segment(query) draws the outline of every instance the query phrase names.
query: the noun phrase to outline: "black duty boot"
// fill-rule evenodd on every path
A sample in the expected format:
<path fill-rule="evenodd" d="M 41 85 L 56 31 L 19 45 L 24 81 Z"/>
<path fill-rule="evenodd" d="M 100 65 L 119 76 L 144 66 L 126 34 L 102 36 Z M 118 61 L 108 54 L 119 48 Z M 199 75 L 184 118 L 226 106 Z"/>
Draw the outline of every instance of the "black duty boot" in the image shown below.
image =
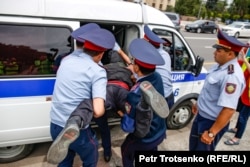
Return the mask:
<path fill-rule="evenodd" d="M 146 102 L 152 109 L 157 115 L 163 118 L 166 118 L 169 114 L 169 108 L 165 98 L 157 91 L 151 83 L 147 81 L 142 81 L 140 85 L 140 90 L 141 88 L 143 98 L 141 99 L 145 99 Z M 146 106 L 142 106 L 140 107 L 144 107 Z"/>
<path fill-rule="evenodd" d="M 73 142 L 78 138 L 81 124 L 81 118 L 78 116 L 72 116 L 74 117 L 70 117 L 66 124 L 64 128 L 53 142 L 49 149 L 48 153 L 47 154 L 47 159 L 48 163 L 54 164 L 58 164 L 59 163 L 67 156 L 69 145 Z"/>

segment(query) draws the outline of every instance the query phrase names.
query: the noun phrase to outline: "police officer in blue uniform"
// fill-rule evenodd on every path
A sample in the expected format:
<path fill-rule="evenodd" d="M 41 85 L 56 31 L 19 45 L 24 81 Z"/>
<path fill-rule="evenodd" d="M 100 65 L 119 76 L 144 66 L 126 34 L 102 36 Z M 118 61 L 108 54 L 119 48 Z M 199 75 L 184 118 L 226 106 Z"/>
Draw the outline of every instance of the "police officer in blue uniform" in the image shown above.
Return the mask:
<path fill-rule="evenodd" d="M 144 34 L 145 32 L 144 39 L 146 40 L 154 46 L 160 54 L 164 60 L 165 62 L 165 64 L 156 66 L 156 72 L 158 72 L 161 76 L 163 81 L 164 89 L 164 96 L 166 100 L 168 103 L 170 110 L 174 103 L 174 98 L 172 81 L 171 70 L 171 58 L 169 54 L 164 50 L 162 45 L 167 42 L 157 36 L 153 31 L 151 31 L 147 24 L 144 27 Z"/>
<path fill-rule="evenodd" d="M 228 130 L 229 124 L 231 118 L 235 112 L 237 106 L 238 100 L 245 87 L 245 82 L 241 67 L 239 65 L 237 60 L 237 56 L 242 47 L 245 47 L 245 45 L 233 37 L 229 36 L 220 30 L 219 30 L 217 35 L 218 41 L 213 47 L 216 49 L 214 53 L 214 59 L 217 64 L 212 67 L 208 72 L 205 82 L 198 99 L 197 104 L 194 104 L 193 109 L 193 113 L 197 114 L 192 126 L 190 134 L 189 143 L 189 151 L 214 151 L 217 145 L 224 133 Z"/>
<path fill-rule="evenodd" d="M 107 72 L 108 83 L 107 87 L 107 91 L 105 105 L 105 112 L 103 116 L 97 118 L 93 118 L 99 128 L 101 136 L 103 149 L 104 149 L 104 161 L 109 162 L 112 154 L 111 147 L 111 138 L 110 131 L 107 120 L 107 116 L 109 113 L 113 114 L 118 111 L 125 111 L 124 106 L 125 101 L 127 94 L 129 90 L 132 86 L 131 75 L 131 71 L 126 68 L 125 64 L 120 55 L 121 48 L 116 42 L 114 48 L 107 50 L 103 56 L 101 61 L 104 67 Z M 80 129 L 84 127 L 90 123 L 92 119 L 93 115 L 92 108 L 93 108 L 91 99 L 86 99 L 81 102 L 78 106 L 72 113 L 69 118 L 65 127 L 63 130 L 62 134 L 66 133 L 70 129 Z M 91 30 L 91 29 L 95 29 L 100 28 L 97 24 L 93 23 L 89 23 L 72 32 L 71 36 L 75 39 L 78 47 L 77 52 L 81 54 L 84 43 L 84 39 L 81 38 L 81 35 Z"/>
<path fill-rule="evenodd" d="M 133 162 L 135 157 L 135 151 L 152 150 L 157 150 L 157 146 L 166 138 L 166 126 L 165 119 L 161 117 L 161 113 L 167 110 L 163 108 L 155 108 L 163 111 L 152 112 L 151 108 L 146 105 L 150 103 L 145 103 L 146 99 L 143 100 L 145 93 L 145 89 L 149 90 L 148 88 L 153 86 L 162 98 L 166 105 L 164 105 L 168 107 L 166 102 L 164 98 L 164 91 L 162 79 L 159 73 L 155 72 L 156 65 L 162 65 L 165 63 L 158 51 L 149 43 L 143 39 L 135 39 L 130 43 L 129 49 L 131 56 L 134 57 L 133 64 L 133 69 L 137 76 L 137 82 L 132 88 L 128 94 L 127 98 L 126 107 L 126 112 L 122 118 L 121 126 L 124 131 L 129 133 L 126 138 L 121 147 L 122 161 L 124 167 L 129 167 L 133 166 Z"/>
<path fill-rule="evenodd" d="M 115 39 L 112 33 L 107 30 L 99 28 L 96 28 L 82 34 L 80 38 L 84 40 L 84 49 L 82 54 L 74 54 L 74 52 L 63 59 L 58 70 L 52 100 L 52 105 L 50 114 L 51 118 L 51 136 L 54 141 L 49 150 L 47 157 L 48 162 L 56 164 L 59 163 L 59 167 L 73 166 L 73 161 L 77 152 L 83 162 L 83 167 L 94 167 L 97 165 L 98 157 L 98 142 L 95 133 L 87 123 L 78 134 L 78 129 L 71 128 L 67 128 L 62 131 L 70 115 L 81 102 L 90 99 L 92 100 L 93 116 L 97 118 L 103 115 L 105 110 L 104 105 L 106 97 L 106 93 L 107 77 L 105 69 L 98 65 L 105 51 L 114 47 Z M 79 36 L 75 37 L 77 41 Z"/>

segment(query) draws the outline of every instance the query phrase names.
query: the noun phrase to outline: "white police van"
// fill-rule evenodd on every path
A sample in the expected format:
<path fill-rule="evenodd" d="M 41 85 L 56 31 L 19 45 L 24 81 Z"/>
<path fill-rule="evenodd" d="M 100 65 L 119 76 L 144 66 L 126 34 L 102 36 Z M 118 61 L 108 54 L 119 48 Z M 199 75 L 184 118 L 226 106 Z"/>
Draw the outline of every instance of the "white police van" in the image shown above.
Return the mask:
<path fill-rule="evenodd" d="M 51 97 L 56 76 L 53 66 L 55 57 L 60 54 L 69 52 L 74 49 L 75 45 L 73 40 L 69 38 L 72 31 L 85 24 L 91 22 L 97 23 L 102 27 L 110 30 L 115 36 L 118 42 L 124 51 L 128 53 L 128 47 L 130 42 L 136 38 L 141 38 L 144 36 L 143 29 L 144 24 L 148 24 L 153 31 L 170 42 L 169 46 L 164 47 L 169 52 L 172 59 L 172 78 L 174 87 L 175 103 L 166 121 L 167 124 L 170 129 L 179 129 L 187 125 L 193 118 L 190 99 L 197 99 L 199 93 L 203 85 L 204 80 L 206 76 L 206 70 L 202 67 L 203 63 L 203 59 L 195 55 L 182 35 L 175 29 L 173 24 L 166 15 L 156 9 L 141 3 L 127 2 L 119 0 L 12 0 L 1 0 L 0 11 L 0 123 L 0 162 L 11 162 L 25 157 L 31 152 L 35 143 L 51 141 L 50 133 L 49 129 L 50 125 L 50 117 Z M 110 124 L 119 122 L 119 119 L 115 119 L 109 118 Z"/>

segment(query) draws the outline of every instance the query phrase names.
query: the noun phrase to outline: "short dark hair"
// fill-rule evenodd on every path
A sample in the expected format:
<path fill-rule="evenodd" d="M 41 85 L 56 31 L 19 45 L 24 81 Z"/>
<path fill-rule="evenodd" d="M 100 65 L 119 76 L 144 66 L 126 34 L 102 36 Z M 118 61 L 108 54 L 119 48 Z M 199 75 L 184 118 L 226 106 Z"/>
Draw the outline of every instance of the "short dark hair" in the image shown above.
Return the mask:
<path fill-rule="evenodd" d="M 83 52 L 91 56 L 92 57 L 94 57 L 98 55 L 104 51 L 96 51 L 85 48 L 83 48 Z"/>
<path fill-rule="evenodd" d="M 140 70 L 142 73 L 142 74 L 147 75 L 155 71 L 155 68 L 151 69 L 143 67 L 138 64 L 134 63 L 139 66 Z"/>
<path fill-rule="evenodd" d="M 84 43 L 76 40 L 76 43 L 77 47 L 83 47 Z"/>

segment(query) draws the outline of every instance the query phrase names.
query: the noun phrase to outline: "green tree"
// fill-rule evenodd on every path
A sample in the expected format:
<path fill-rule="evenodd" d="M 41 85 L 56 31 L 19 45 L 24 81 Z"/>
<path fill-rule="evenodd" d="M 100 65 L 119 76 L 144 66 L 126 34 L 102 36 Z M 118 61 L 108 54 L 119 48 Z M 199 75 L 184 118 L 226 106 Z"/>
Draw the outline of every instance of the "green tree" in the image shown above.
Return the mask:
<path fill-rule="evenodd" d="M 199 5 L 199 0 L 177 0 L 175 6 L 175 11 L 180 14 L 183 15 L 194 16 L 194 12 L 193 10 L 198 3 Z"/>
<path fill-rule="evenodd" d="M 247 16 L 244 16 L 250 13 L 250 0 L 234 0 L 232 4 L 230 6 L 228 10 L 229 14 L 230 12 L 231 14 L 230 18 L 237 19 L 243 19 Z"/>

